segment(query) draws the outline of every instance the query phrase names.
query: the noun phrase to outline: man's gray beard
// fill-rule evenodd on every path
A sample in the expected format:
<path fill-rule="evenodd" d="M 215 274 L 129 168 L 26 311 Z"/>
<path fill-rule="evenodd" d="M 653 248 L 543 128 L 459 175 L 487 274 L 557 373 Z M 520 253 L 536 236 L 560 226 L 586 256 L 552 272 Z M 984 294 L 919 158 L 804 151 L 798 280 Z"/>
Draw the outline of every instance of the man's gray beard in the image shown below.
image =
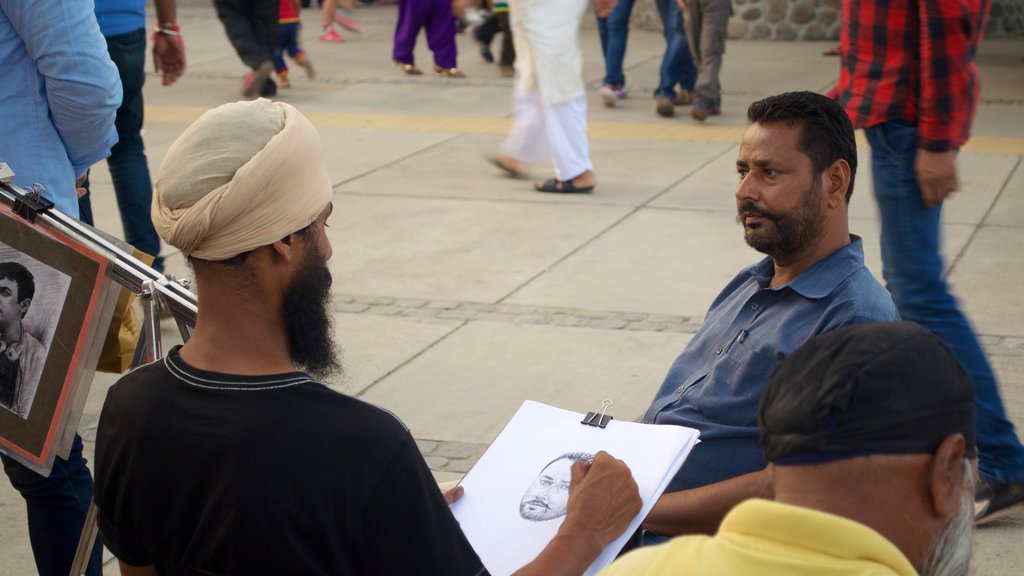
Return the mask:
<path fill-rule="evenodd" d="M 973 465 L 965 461 L 964 482 L 965 486 L 960 508 L 954 517 L 945 525 L 936 538 L 931 549 L 925 557 L 919 572 L 920 576 L 968 576 L 972 550 L 972 543 L 974 520 L 974 497 L 975 475 Z"/>

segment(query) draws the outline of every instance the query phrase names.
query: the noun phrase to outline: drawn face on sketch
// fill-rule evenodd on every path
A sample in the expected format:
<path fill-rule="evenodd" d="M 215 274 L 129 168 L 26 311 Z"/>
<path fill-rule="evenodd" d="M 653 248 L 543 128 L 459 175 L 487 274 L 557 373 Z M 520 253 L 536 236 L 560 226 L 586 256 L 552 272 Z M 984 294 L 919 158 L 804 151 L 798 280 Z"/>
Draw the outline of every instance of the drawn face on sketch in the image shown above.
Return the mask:
<path fill-rule="evenodd" d="M 19 286 L 14 279 L 4 278 L 0 280 L 0 328 L 6 328 L 8 324 L 20 322 L 31 302 L 29 298 L 19 299 Z"/>
<path fill-rule="evenodd" d="M 555 519 L 566 515 L 571 479 L 571 468 L 575 461 L 591 462 L 594 455 L 585 453 L 569 453 L 561 456 L 549 463 L 534 480 L 526 490 L 521 500 L 520 507 L 520 515 L 523 519 L 535 522 L 541 522 Z"/>

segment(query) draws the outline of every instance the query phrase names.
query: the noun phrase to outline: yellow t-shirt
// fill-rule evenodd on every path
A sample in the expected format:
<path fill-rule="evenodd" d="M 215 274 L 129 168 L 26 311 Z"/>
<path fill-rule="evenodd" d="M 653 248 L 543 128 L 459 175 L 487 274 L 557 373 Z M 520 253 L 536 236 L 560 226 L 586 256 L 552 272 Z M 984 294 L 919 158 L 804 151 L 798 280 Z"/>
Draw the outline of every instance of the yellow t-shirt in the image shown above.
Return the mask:
<path fill-rule="evenodd" d="M 900 550 L 873 529 L 845 518 L 813 510 L 765 500 L 749 500 L 737 506 L 724 519 L 719 531 L 714 537 L 702 536 L 680 537 L 664 544 L 636 550 L 620 558 L 602 572 L 599 576 L 750 576 L 917 576 L 917 572 Z"/>

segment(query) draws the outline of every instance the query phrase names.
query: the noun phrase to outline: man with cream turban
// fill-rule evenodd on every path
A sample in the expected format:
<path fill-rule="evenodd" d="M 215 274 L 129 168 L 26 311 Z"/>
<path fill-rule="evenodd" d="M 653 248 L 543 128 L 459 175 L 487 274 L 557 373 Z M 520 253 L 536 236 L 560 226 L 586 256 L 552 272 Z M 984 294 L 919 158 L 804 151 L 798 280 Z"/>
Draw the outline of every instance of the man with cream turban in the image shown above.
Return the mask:
<path fill-rule="evenodd" d="M 501 146 L 499 155 L 494 161 L 497 166 L 513 176 L 519 176 L 525 171 L 526 163 L 551 157 L 555 168 L 555 177 L 535 184 L 535 189 L 542 192 L 565 193 L 591 192 L 597 183 L 589 155 L 586 118 L 587 110 L 578 31 L 587 3 L 592 1 L 598 18 L 607 16 L 615 5 L 616 0 L 509 0 L 511 22 L 516 56 L 515 118 L 511 132 Z"/>
<path fill-rule="evenodd" d="M 122 574 L 417 574 L 474 575 L 487 573 L 446 505 L 462 492 L 441 493 L 407 429 L 391 414 L 313 381 L 338 369 L 329 309 L 331 276 L 326 264 L 333 251 L 324 229 L 331 210 L 331 190 L 315 128 L 293 106 L 261 100 L 223 105 L 206 113 L 170 147 L 156 179 L 153 218 L 163 240 L 187 256 L 195 272 L 199 309 L 194 335 L 159 362 L 132 371 L 109 390 L 98 425 L 96 452 L 96 500 L 101 537 L 121 562 Z M 625 464 L 601 452 L 591 465 L 575 468 L 567 518 L 553 542 L 522 574 L 581 574 L 607 543 L 618 537 L 641 507 L 637 489 Z"/>

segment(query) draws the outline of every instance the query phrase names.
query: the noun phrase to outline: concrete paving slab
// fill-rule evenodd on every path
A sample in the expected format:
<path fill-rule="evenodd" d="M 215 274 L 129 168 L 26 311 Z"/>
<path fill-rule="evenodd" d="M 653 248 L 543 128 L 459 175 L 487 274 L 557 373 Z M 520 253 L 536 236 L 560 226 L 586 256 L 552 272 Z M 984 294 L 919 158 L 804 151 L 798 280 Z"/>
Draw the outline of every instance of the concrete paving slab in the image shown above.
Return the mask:
<path fill-rule="evenodd" d="M 993 208 L 984 221 L 985 225 L 1020 227 L 1024 226 L 1022 218 L 1024 214 L 1024 164 L 1018 156 L 1018 161 L 1010 178 L 1007 182 Z"/>
<path fill-rule="evenodd" d="M 596 310 L 643 311 L 703 318 L 712 300 L 742 267 L 758 261 L 762 257 L 743 243 L 742 232 L 731 214 L 646 209 L 637 212 L 563 262 L 546 272 L 507 300 L 511 303 L 571 306 Z"/>
<path fill-rule="evenodd" d="M 466 300 L 480 302 L 496 302 L 604 230 L 624 215 L 625 210 L 617 207 L 551 205 L 427 199 L 336 195 L 334 212 L 328 234 L 335 246 L 336 256 L 332 261 L 336 293 L 367 294 L 415 298 Z"/>
<path fill-rule="evenodd" d="M 591 155 L 600 184 L 594 194 L 595 200 L 634 205 L 643 204 L 674 188 L 678 183 L 721 154 L 730 146 L 723 144 L 702 144 L 687 142 L 675 142 L 643 141 L 624 146 L 619 141 L 602 139 L 590 143 Z"/>
<path fill-rule="evenodd" d="M 357 396 L 388 374 L 423 352 L 460 326 L 462 322 L 455 320 L 406 318 L 349 314 L 335 314 L 336 339 L 342 350 L 344 375 L 331 388 L 346 394 Z"/>
<path fill-rule="evenodd" d="M 1008 311 L 1024 309 L 1024 290 L 1020 289 L 1024 274 L 1024 262 L 1016 248 L 1024 244 L 1024 228 L 984 227 L 978 230 L 966 252 L 956 264 L 950 277 L 951 283 L 962 300 L 965 311 L 981 333 L 1024 337 L 1024 324 Z"/>
<path fill-rule="evenodd" d="M 609 412 L 621 419 L 631 419 L 642 414 L 663 378 L 668 367 L 689 339 L 687 334 L 665 334 L 482 322 L 471 322 L 432 349 L 376 385 L 361 398 L 392 410 L 410 427 L 415 437 L 468 442 L 491 442 L 524 399 L 532 399 L 568 409 L 584 412 L 598 406 L 605 397 L 617 402 Z"/>
<path fill-rule="evenodd" d="M 1013 422 L 1017 423 L 1018 436 L 1024 426 L 1024 355 L 1005 355 L 989 353 L 991 365 L 995 371 L 1001 394 L 1008 416 Z"/>
<path fill-rule="evenodd" d="M 448 134 L 414 132 L 406 133 L 384 133 L 374 130 L 320 128 L 320 132 L 324 159 L 331 181 L 335 186 L 363 176 L 430 148 L 451 138 Z M 407 193 L 399 189 L 396 193 Z"/>

